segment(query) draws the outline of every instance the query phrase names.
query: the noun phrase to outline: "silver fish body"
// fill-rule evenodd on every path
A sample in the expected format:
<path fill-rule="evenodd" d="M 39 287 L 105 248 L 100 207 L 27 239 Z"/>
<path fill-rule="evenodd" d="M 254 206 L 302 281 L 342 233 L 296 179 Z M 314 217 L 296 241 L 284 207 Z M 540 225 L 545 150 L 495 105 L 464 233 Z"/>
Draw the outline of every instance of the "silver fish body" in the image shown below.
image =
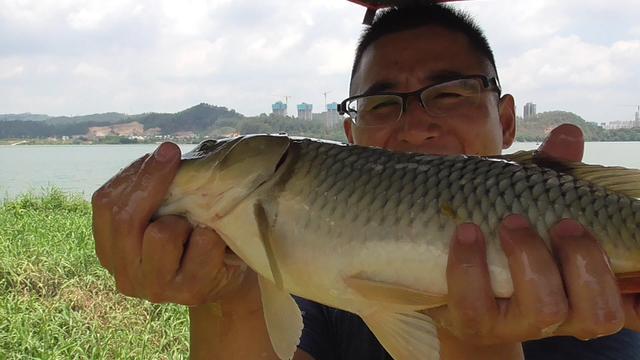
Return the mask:
<path fill-rule="evenodd" d="M 194 223 L 211 226 L 247 264 L 279 289 L 331 306 L 360 314 L 378 337 L 376 321 L 367 321 L 366 315 L 379 312 L 408 314 L 425 307 L 406 301 L 387 300 L 376 284 L 384 284 L 446 299 L 447 289 L 445 273 L 450 239 L 458 223 L 473 222 L 481 227 L 487 243 L 487 255 L 493 289 L 497 297 L 509 297 L 514 292 L 507 261 L 501 248 L 497 230 L 501 220 L 509 214 L 524 214 L 548 244 L 550 227 L 562 218 L 575 218 L 596 236 L 609 256 L 615 273 L 640 272 L 640 200 L 600 185 L 601 181 L 590 182 L 562 171 L 562 163 L 549 167 L 519 163 L 503 158 L 488 158 L 465 156 L 441 156 L 392 152 L 380 149 L 277 136 L 262 135 L 243 137 L 205 144 L 186 156 L 181 169 L 159 214 L 183 214 Z M 397 359 L 422 353 L 401 353 L 383 333 L 381 342 Z"/>

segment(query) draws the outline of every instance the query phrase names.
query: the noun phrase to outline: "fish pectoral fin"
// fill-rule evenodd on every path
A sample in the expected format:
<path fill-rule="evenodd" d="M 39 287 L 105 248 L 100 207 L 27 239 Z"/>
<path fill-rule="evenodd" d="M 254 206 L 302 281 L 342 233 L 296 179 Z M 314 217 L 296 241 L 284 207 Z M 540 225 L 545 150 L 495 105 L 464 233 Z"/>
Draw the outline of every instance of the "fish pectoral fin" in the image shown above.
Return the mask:
<path fill-rule="evenodd" d="M 263 311 L 268 332 L 274 350 L 280 359 L 291 359 L 296 351 L 303 328 L 303 322 L 301 313 L 296 303 L 290 294 L 276 287 L 274 283 L 263 277 L 259 276 L 259 283 L 263 307 Z"/>
<path fill-rule="evenodd" d="M 371 313 L 361 317 L 378 340 L 395 360 L 411 360 L 415 359 L 436 360 L 440 359 L 440 346 L 436 327 L 429 316 L 417 312 L 399 313 L 375 311 Z"/>
<path fill-rule="evenodd" d="M 408 307 L 417 310 L 432 308 L 444 305 L 447 303 L 446 295 L 440 294 L 434 294 L 410 288 L 400 285 L 361 278 L 361 277 L 354 276 L 349 277 L 344 280 L 347 286 L 368 300 L 391 305 L 398 305 Z"/>

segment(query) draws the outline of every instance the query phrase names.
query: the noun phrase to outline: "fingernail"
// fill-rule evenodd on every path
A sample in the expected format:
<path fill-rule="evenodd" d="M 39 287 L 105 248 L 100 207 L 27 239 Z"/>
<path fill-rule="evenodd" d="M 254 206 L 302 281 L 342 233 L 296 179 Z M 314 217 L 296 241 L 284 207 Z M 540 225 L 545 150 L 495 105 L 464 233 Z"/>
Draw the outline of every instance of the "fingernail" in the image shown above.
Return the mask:
<path fill-rule="evenodd" d="M 565 146 L 569 143 L 583 142 L 583 137 L 582 133 L 578 127 L 572 126 L 560 126 L 553 130 L 551 135 L 550 135 L 544 140 L 539 149 L 547 148 L 551 145 L 556 146 Z"/>
<path fill-rule="evenodd" d="M 572 219 L 563 219 L 557 224 L 553 227 L 553 231 L 556 236 L 563 237 L 578 237 L 584 235 L 584 228 L 581 224 L 576 221 Z"/>
<path fill-rule="evenodd" d="M 158 160 L 161 161 L 165 161 L 169 159 L 171 154 L 171 149 L 170 151 L 169 146 L 167 143 L 163 143 L 158 147 L 154 153 L 154 157 Z"/>
<path fill-rule="evenodd" d="M 476 229 L 474 225 L 469 223 L 466 223 L 459 226 L 457 230 L 456 235 L 458 242 L 462 244 L 468 244 L 466 245 L 473 244 L 477 240 L 478 236 Z"/>
<path fill-rule="evenodd" d="M 512 214 L 508 216 L 503 220 L 503 224 L 507 229 L 512 230 L 519 230 L 528 228 L 530 225 L 528 221 L 524 216 L 516 214 Z"/>

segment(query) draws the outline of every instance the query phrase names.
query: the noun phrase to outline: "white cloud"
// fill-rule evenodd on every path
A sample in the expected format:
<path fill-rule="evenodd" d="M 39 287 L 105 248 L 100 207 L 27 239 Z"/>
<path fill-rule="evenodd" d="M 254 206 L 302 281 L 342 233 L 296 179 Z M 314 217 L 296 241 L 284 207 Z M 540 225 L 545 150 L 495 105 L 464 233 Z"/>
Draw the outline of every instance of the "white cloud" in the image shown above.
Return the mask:
<path fill-rule="evenodd" d="M 98 30 L 108 22 L 120 20 L 127 17 L 136 16 L 142 13 L 145 7 L 141 4 L 132 3 L 128 0 L 113 0 L 107 1 L 91 0 L 87 0 L 74 5 L 66 17 L 68 23 L 71 28 L 75 30 L 85 31 Z"/>
<path fill-rule="evenodd" d="M 100 80 L 105 80 L 110 78 L 110 74 L 109 70 L 99 66 L 81 62 L 74 67 L 72 71 L 73 74 L 79 77 L 86 78 L 96 79 Z"/>
<path fill-rule="evenodd" d="M 346 74 L 350 73 L 355 52 L 356 43 L 355 39 L 323 39 L 314 43 L 308 51 L 309 59 L 317 59 L 318 62 L 317 69 L 318 74 L 322 76 L 333 75 Z"/>
<path fill-rule="evenodd" d="M 212 15 L 217 8 L 231 3 L 231 0 L 193 0 L 185 1 L 165 0 L 160 3 L 165 23 L 163 30 L 171 34 L 187 36 L 197 36 L 207 29 L 211 20 Z"/>
<path fill-rule="evenodd" d="M 24 73 L 25 67 L 24 65 L 11 60 L 5 61 L 0 59 L 0 79 L 7 79 L 11 78 L 18 77 Z"/>
<path fill-rule="evenodd" d="M 211 42 L 204 40 L 196 40 L 188 43 L 180 47 L 175 55 L 175 66 L 172 72 L 179 77 L 190 77 L 205 76 L 213 74 L 217 71 L 221 60 L 221 56 L 224 52 L 224 42 L 220 40 L 215 42 Z"/>
<path fill-rule="evenodd" d="M 616 63 L 615 49 L 616 45 L 608 47 L 586 43 L 577 36 L 553 38 L 540 47 L 529 50 L 519 56 L 511 58 L 508 65 L 502 69 L 505 80 L 518 85 L 520 89 L 539 88 L 547 86 L 587 85 L 604 86 L 610 85 L 622 79 L 624 70 L 618 67 Z"/>

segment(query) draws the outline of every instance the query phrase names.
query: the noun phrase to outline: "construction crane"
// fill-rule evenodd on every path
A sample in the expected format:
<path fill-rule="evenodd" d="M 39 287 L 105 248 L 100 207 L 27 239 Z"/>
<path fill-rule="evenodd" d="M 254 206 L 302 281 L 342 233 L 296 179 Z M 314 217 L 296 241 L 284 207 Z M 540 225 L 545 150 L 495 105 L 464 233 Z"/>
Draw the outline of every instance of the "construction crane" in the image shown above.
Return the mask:
<path fill-rule="evenodd" d="M 331 92 L 332 91 L 326 91 L 322 93 L 324 97 L 324 109 L 327 110 L 327 94 Z"/>
<path fill-rule="evenodd" d="M 326 91 L 322 93 L 324 97 L 324 102 L 325 120 L 325 126 L 328 127 L 329 127 L 329 112 L 327 106 L 327 94 L 331 92 L 332 91 Z"/>

